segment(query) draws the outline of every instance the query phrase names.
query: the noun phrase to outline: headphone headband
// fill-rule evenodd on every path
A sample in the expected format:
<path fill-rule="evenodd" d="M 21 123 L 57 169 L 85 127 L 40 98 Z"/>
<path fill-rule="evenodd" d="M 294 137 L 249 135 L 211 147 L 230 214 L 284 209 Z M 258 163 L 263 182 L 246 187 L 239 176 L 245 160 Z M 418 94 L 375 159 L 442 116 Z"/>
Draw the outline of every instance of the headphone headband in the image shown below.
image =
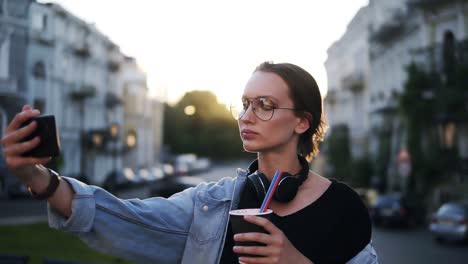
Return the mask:
<path fill-rule="evenodd" d="M 307 161 L 302 155 L 297 155 L 301 165 L 301 169 L 298 174 L 292 175 L 287 172 L 283 172 L 279 183 L 274 194 L 275 201 L 283 202 L 288 202 L 292 200 L 297 193 L 299 187 L 307 178 L 309 171 L 309 166 Z M 270 183 L 269 179 L 262 173 L 258 171 L 258 159 L 255 159 L 249 166 L 247 170 L 247 185 L 246 189 L 253 191 L 259 202 L 263 201 L 268 189 L 269 189 Z"/>
<path fill-rule="evenodd" d="M 303 156 L 298 154 L 298 156 L 297 154 L 301 166 L 301 170 L 294 176 L 298 176 L 297 179 L 298 179 L 300 184 L 302 184 L 307 178 L 307 177 L 309 170 L 309 166 L 308 162 Z M 249 165 L 246 172 L 247 172 L 247 175 L 249 175 L 258 171 L 258 159 L 254 159 Z"/>

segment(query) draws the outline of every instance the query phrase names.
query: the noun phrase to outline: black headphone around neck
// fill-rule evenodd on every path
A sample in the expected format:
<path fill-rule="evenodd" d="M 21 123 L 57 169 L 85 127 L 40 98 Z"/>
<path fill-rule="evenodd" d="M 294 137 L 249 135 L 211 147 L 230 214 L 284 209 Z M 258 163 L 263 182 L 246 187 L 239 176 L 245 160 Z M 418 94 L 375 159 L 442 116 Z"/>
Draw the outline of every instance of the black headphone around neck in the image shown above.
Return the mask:
<path fill-rule="evenodd" d="M 287 172 L 283 172 L 273 197 L 278 202 L 286 203 L 290 201 L 294 198 L 297 193 L 299 187 L 307 178 L 309 171 L 309 166 L 307 160 L 303 156 L 299 155 L 298 156 L 301 166 L 301 171 L 296 175 L 292 175 Z M 252 190 L 256 195 L 258 202 L 262 202 L 270 186 L 270 182 L 266 176 L 262 173 L 258 171 L 258 161 L 256 158 L 249 166 L 247 170 L 247 174 L 246 189 Z"/>

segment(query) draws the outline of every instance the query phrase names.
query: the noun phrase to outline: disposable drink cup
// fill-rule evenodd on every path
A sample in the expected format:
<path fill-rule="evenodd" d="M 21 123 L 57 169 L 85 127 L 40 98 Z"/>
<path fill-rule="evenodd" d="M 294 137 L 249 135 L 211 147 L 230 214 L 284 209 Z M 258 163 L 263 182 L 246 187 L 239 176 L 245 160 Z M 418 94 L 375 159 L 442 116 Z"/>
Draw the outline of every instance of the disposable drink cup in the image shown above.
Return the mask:
<path fill-rule="evenodd" d="M 230 211 L 230 224 L 234 235 L 240 233 L 249 233 L 253 232 L 260 233 L 268 233 L 264 228 L 260 226 L 246 221 L 244 218 L 245 215 L 251 215 L 265 218 L 270 220 L 273 212 L 271 209 L 268 209 L 264 212 L 259 212 L 259 208 L 253 208 L 251 209 L 242 209 L 234 210 Z M 253 241 L 234 241 L 236 246 L 265 246 L 265 244 Z M 245 254 L 238 254 L 238 256 L 254 257 L 258 257 L 257 255 Z"/>

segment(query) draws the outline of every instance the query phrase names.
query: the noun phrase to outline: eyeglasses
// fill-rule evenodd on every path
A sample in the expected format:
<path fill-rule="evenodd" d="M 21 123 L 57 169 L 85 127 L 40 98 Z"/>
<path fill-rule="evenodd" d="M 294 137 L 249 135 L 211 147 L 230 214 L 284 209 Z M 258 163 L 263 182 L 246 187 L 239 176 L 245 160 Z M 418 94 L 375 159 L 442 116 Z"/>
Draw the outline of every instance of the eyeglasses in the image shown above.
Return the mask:
<path fill-rule="evenodd" d="M 242 98 L 241 102 L 237 103 L 231 103 L 230 108 L 231 113 L 234 119 L 238 120 L 242 118 L 247 111 L 250 105 L 252 105 L 252 110 L 257 117 L 261 120 L 266 121 L 270 120 L 273 116 L 275 109 L 282 109 L 296 111 L 303 111 L 296 109 L 292 108 L 280 107 L 275 106 L 273 101 L 266 97 L 259 97 L 251 99 Z"/>

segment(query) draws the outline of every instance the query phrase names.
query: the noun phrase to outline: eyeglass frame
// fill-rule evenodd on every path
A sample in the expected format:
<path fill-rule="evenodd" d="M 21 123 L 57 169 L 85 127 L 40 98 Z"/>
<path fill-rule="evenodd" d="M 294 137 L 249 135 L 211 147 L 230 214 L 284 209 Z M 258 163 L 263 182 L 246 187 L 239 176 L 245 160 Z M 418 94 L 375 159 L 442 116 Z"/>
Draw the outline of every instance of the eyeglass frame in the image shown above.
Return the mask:
<path fill-rule="evenodd" d="M 252 105 L 252 111 L 256 117 L 263 121 L 267 121 L 271 120 L 274 114 L 274 110 L 276 109 L 280 109 L 289 110 L 297 112 L 297 111 L 302 112 L 307 112 L 306 110 L 298 109 L 294 108 L 282 107 L 272 105 L 271 114 L 271 116 L 267 119 L 263 119 L 259 117 L 252 104 L 254 100 L 258 101 L 261 99 L 267 99 L 273 102 L 274 101 L 265 96 L 260 96 L 258 97 L 249 99 L 249 98 L 244 97 L 243 96 L 241 100 L 245 100 L 249 103 L 248 104 L 246 108 L 242 107 L 242 111 L 238 112 L 241 113 L 243 110 L 243 113 L 239 115 L 238 119 L 237 117 L 236 119 L 234 115 L 233 116 L 232 109 L 233 106 L 231 102 L 230 109 L 231 115 L 232 115 L 234 119 L 238 121 L 239 120 L 243 117 L 251 105 Z M 271 111 L 269 110 L 263 110 L 266 111 Z"/>

